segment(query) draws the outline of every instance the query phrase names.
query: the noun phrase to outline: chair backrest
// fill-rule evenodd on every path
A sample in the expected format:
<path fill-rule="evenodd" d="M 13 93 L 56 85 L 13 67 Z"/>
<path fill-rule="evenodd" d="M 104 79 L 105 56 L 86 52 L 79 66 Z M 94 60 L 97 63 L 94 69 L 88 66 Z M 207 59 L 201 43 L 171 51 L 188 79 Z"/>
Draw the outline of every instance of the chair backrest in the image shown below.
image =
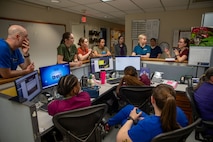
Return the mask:
<path fill-rule="evenodd" d="M 194 99 L 194 90 L 192 86 L 186 88 L 186 93 L 187 97 L 189 100 L 192 108 L 192 112 L 194 121 L 198 118 L 200 117 L 198 109 Z"/>
<path fill-rule="evenodd" d="M 196 121 L 189 125 L 185 127 L 179 129 L 164 133 L 158 135 L 153 138 L 151 142 L 185 142 L 185 141 L 187 138 L 195 128 L 201 121 L 201 118 L 198 118 Z"/>
<path fill-rule="evenodd" d="M 205 141 L 205 140 L 209 141 L 211 140 L 212 142 L 213 138 L 212 134 L 213 132 L 213 121 L 206 121 L 202 120 L 202 124 L 197 127 L 195 133 L 195 139 L 201 141 Z M 199 118 L 203 118 L 201 116 L 195 100 L 194 97 L 194 92 L 193 87 L 187 87 L 186 89 L 186 93 L 188 98 L 190 101 L 192 108 L 193 113 L 193 117 L 194 121 Z M 200 133 L 202 136 L 202 138 L 200 138 Z"/>
<path fill-rule="evenodd" d="M 150 98 L 152 94 L 152 91 L 154 87 L 150 86 L 122 86 L 119 91 L 119 95 L 121 98 L 121 99 L 125 101 L 129 104 L 131 104 L 139 108 L 147 113 L 149 113 L 150 109 L 149 107 L 151 106 L 147 106 L 150 102 Z"/>
<path fill-rule="evenodd" d="M 102 119 L 105 115 L 107 111 L 107 105 L 105 104 L 97 104 L 99 105 L 95 105 L 83 108 L 68 111 L 56 114 L 53 118 L 53 122 L 56 128 L 62 133 L 63 137 L 63 141 L 82 142 L 100 142 L 102 138 L 101 137 L 101 129 L 100 131 L 99 125 Z"/>

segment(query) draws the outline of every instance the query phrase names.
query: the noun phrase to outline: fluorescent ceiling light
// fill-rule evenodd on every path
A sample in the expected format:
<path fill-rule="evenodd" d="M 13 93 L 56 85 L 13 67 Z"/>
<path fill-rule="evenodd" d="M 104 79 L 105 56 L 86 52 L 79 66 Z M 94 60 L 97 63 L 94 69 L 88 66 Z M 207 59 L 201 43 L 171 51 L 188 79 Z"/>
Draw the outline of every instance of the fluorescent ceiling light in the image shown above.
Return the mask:
<path fill-rule="evenodd" d="M 102 0 L 100 1 L 105 2 L 113 1 L 115 0 Z"/>
<path fill-rule="evenodd" d="M 52 3 L 59 3 L 61 1 L 57 0 L 51 0 Z"/>

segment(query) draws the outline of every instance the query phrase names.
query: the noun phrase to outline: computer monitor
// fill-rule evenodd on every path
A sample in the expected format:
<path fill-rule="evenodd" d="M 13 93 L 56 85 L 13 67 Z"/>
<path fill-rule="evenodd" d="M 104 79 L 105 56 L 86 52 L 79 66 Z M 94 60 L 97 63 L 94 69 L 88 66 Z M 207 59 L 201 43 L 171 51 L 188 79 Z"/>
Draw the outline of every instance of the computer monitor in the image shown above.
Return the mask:
<path fill-rule="evenodd" d="M 213 47 L 201 46 L 190 46 L 189 53 L 188 65 L 196 66 L 209 67 L 213 66 Z"/>
<path fill-rule="evenodd" d="M 37 70 L 31 73 L 26 75 L 19 78 L 14 81 L 17 93 L 17 97 L 20 98 L 22 98 L 26 100 L 30 101 L 38 95 L 42 90 L 40 83 L 39 76 Z"/>
<path fill-rule="evenodd" d="M 63 76 L 70 74 L 70 67 L 68 63 L 64 64 L 59 64 L 48 66 L 41 67 L 39 68 L 41 81 L 42 88 L 44 89 L 55 86 L 58 84 L 59 79 Z"/>
<path fill-rule="evenodd" d="M 92 58 L 91 57 L 90 62 L 91 73 L 97 73 L 101 71 L 101 70 L 105 70 L 107 71 L 112 70 L 114 69 L 113 65 L 114 67 L 113 62 L 113 58 L 110 56 L 105 56 L 103 57 Z"/>
<path fill-rule="evenodd" d="M 141 67 L 141 57 L 139 56 L 116 56 L 115 59 L 115 70 L 118 71 L 122 71 L 128 66 L 132 66 L 136 68 L 136 70 L 140 71 Z"/>

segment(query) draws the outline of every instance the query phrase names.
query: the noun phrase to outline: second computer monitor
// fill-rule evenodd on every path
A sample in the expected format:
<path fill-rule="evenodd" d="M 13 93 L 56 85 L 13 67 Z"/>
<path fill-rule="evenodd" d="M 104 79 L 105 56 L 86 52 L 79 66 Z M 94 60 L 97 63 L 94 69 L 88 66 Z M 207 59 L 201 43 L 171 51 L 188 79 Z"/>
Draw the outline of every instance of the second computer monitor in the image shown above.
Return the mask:
<path fill-rule="evenodd" d="M 90 62 L 91 73 L 97 73 L 101 71 L 102 70 L 107 70 L 105 71 L 112 70 L 113 70 L 114 66 L 113 68 L 113 58 L 110 56 L 106 56 L 102 57 L 92 58 L 91 57 Z"/>
<path fill-rule="evenodd" d="M 17 93 L 18 98 L 21 99 L 21 98 L 26 100 L 31 101 L 33 99 L 42 91 L 39 79 L 39 76 L 37 70 L 33 72 L 23 76 L 19 78 L 14 81 Z"/>
<path fill-rule="evenodd" d="M 44 89 L 55 86 L 58 84 L 59 79 L 63 76 L 70 74 L 70 67 L 68 63 L 64 64 L 58 64 L 49 66 L 41 67 L 39 68 L 40 72 L 41 84 L 43 89 Z"/>
<path fill-rule="evenodd" d="M 115 70 L 118 71 L 122 71 L 128 66 L 132 66 L 136 68 L 136 70 L 137 70 L 139 71 L 141 67 L 141 62 L 140 58 L 142 57 L 138 56 L 116 56 L 115 59 Z"/>

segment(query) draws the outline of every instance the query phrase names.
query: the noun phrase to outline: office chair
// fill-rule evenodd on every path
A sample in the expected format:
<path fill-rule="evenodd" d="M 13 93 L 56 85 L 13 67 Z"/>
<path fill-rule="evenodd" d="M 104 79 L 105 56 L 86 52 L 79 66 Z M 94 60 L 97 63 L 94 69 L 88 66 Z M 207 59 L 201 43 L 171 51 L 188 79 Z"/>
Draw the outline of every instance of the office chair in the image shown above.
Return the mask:
<path fill-rule="evenodd" d="M 123 101 L 124 101 L 128 104 L 131 104 L 139 108 L 143 111 L 149 114 L 151 113 L 153 109 L 151 104 L 150 103 L 150 97 L 152 94 L 152 89 L 155 87 L 149 86 L 122 86 L 119 91 L 119 95 Z"/>
<path fill-rule="evenodd" d="M 101 134 L 101 130 L 100 123 L 105 115 L 107 111 L 107 105 L 105 104 L 98 104 L 100 105 L 95 105 L 83 108 L 68 111 L 56 114 L 52 119 L 55 127 L 60 131 L 63 136 L 63 142 L 101 142 L 102 138 Z"/>
<path fill-rule="evenodd" d="M 208 142 L 213 141 L 213 136 L 209 135 L 205 133 L 208 128 L 211 128 L 213 131 L 213 121 L 206 121 L 202 120 L 200 124 L 201 125 L 196 126 L 195 133 L 195 138 L 196 140 Z M 196 103 L 194 99 L 194 91 L 192 86 L 190 86 L 186 88 L 186 94 L 191 104 L 193 117 L 194 121 L 199 118 L 200 118 L 200 114 L 197 107 Z M 200 136 L 201 134 L 202 138 Z"/>
<path fill-rule="evenodd" d="M 168 132 L 162 133 L 154 137 L 151 142 L 185 142 L 187 138 L 198 124 L 201 122 L 201 118 L 198 118 L 196 121 L 189 125 L 185 127 L 175 130 Z"/>

